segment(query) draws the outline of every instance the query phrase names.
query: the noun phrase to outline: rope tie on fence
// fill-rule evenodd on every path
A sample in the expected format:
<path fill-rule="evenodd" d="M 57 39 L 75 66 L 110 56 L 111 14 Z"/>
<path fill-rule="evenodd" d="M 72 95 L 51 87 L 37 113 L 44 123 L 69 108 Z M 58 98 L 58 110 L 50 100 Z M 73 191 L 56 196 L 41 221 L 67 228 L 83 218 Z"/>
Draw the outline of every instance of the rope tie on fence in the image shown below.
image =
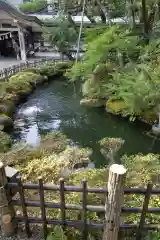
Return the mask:
<path fill-rule="evenodd" d="M 8 189 L 6 189 L 7 183 L 8 185 L 8 180 L 7 178 L 4 164 L 1 161 L 0 164 L 0 211 L 1 221 L 0 223 L 1 231 L 3 235 L 8 237 L 13 235 L 15 232 L 16 226 L 16 222 L 14 222 L 14 220 L 15 212 L 13 207 L 11 203 L 9 203 L 8 198 L 8 196 L 10 200 L 10 198 L 8 195 Z"/>
<path fill-rule="evenodd" d="M 0 189 L 0 196 L 1 194 L 0 203 L 0 209 L 4 208 L 2 207 L 7 207 L 9 203 L 7 197 L 6 193 L 5 186 L 1 186 Z"/>

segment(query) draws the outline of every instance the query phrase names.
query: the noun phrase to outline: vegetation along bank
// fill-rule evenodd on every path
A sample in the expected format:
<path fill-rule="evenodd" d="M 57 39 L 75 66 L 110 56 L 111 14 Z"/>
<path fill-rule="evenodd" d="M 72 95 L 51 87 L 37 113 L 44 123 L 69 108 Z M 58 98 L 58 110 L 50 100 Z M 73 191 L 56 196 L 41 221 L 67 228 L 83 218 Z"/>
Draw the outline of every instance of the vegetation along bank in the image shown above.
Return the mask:
<path fill-rule="evenodd" d="M 67 68 L 71 66 L 71 62 L 66 62 L 60 63 L 50 62 L 49 64 L 43 65 L 38 68 L 27 69 L 14 75 L 8 79 L 4 82 L 0 82 L 0 136 L 2 140 L 1 142 L 0 140 L 0 151 L 4 152 L 8 149 L 7 148 L 11 146 L 11 141 L 12 143 L 10 136 L 6 133 L 9 129 L 13 127 L 13 118 L 15 110 L 18 104 L 19 104 L 26 100 L 29 95 L 35 90 L 37 86 L 41 85 L 51 80 L 54 80 L 55 77 L 59 77 L 63 75 Z"/>
<path fill-rule="evenodd" d="M 137 118 L 147 123 L 152 124 L 158 123 L 159 116 L 160 92 L 159 84 L 160 86 L 159 56 L 158 52 L 159 46 L 159 39 L 154 38 L 146 45 L 144 40 L 135 30 L 135 32 L 123 26 L 113 26 L 107 29 L 97 27 L 87 31 L 84 39 L 86 52 L 85 52 L 83 60 L 74 65 L 67 74 L 74 81 L 82 81 L 82 88 L 83 97 L 81 104 L 88 106 L 95 107 L 105 106 L 107 112 L 126 117 L 133 121 Z M 157 129 L 159 133 L 160 124 L 157 124 Z"/>

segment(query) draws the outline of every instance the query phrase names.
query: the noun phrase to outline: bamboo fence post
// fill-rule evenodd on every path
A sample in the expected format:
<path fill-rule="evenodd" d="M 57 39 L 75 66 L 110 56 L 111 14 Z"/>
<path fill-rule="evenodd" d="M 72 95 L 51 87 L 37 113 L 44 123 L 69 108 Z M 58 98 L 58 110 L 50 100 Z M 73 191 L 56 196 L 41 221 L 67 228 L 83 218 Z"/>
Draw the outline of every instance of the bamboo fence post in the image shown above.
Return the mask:
<path fill-rule="evenodd" d="M 146 192 L 144 200 L 142 212 L 141 214 L 139 226 L 137 230 L 136 236 L 136 240 L 141 240 L 142 238 L 142 236 L 144 229 L 143 230 L 144 227 L 146 216 L 148 210 L 149 200 L 150 202 L 151 193 L 153 185 L 152 183 L 148 183 Z"/>
<path fill-rule="evenodd" d="M 124 186 L 125 178 L 127 171 L 127 170 L 123 165 L 113 164 L 110 168 L 109 172 L 108 185 L 108 197 L 106 198 L 105 211 L 105 222 L 104 227 L 103 240 L 118 240 L 118 236 L 120 225 L 121 209 L 123 205 L 124 191 Z"/>
<path fill-rule="evenodd" d="M 16 223 L 14 219 L 15 215 L 15 212 L 13 207 L 9 202 L 10 199 L 8 199 L 9 197 L 7 193 L 6 185 L 8 182 L 5 170 L 5 168 L 2 162 L 0 162 L 0 206 L 1 224 L 1 231 L 3 235 L 9 237 L 7 236 L 12 236 L 15 232 L 16 227 Z"/>

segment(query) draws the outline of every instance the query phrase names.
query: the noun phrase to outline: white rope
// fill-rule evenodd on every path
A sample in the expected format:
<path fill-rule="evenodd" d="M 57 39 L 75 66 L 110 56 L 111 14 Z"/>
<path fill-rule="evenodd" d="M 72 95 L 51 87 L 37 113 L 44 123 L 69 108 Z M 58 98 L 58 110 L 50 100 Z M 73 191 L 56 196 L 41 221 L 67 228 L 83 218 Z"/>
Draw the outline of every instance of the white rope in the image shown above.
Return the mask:
<path fill-rule="evenodd" d="M 79 62 L 78 61 L 79 53 L 80 46 L 80 43 L 82 32 L 84 17 L 84 12 L 85 8 L 86 0 L 84 0 L 83 3 L 82 13 L 81 18 L 82 16 L 81 21 L 79 33 L 77 46 L 77 50 L 75 63 Z"/>
<path fill-rule="evenodd" d="M 11 32 L 7 32 L 7 33 L 0 34 L 0 38 L 2 36 L 7 36 L 5 35 L 11 34 Z"/>
<path fill-rule="evenodd" d="M 9 35 L 11 39 L 12 37 L 12 32 L 8 32 L 6 33 L 0 34 L 0 40 L 8 39 L 8 35 Z"/>

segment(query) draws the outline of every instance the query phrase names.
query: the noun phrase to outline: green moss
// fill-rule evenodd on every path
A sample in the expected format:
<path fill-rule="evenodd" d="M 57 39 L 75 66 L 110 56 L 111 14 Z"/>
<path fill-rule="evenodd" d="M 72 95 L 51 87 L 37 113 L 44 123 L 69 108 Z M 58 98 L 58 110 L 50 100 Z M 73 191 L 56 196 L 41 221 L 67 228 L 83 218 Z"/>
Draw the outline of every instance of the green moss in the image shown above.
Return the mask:
<path fill-rule="evenodd" d="M 11 145 L 12 141 L 9 135 L 6 133 L 2 131 L 0 131 L 0 152 L 6 152 L 8 150 Z"/>
<path fill-rule="evenodd" d="M 127 115 L 128 111 L 128 107 L 126 103 L 122 100 L 108 100 L 106 103 L 106 110 L 111 113 L 117 115 L 121 114 L 123 115 Z"/>
<path fill-rule="evenodd" d="M 29 94 L 30 93 L 32 92 L 32 88 L 31 84 L 27 81 L 25 81 L 25 78 L 23 76 L 19 77 L 15 75 L 15 76 L 10 79 L 9 80 L 6 85 L 6 92 L 12 94 L 21 95 L 25 93 Z"/>
<path fill-rule="evenodd" d="M 141 119 L 139 120 L 145 121 L 143 122 L 152 124 L 158 121 L 158 117 L 155 112 L 154 109 L 149 109 L 143 112 L 142 111 L 139 118 Z"/>
<path fill-rule="evenodd" d="M 3 101 L 7 101 L 10 100 L 16 102 L 20 101 L 19 100 L 19 97 L 27 95 L 31 93 L 33 89 L 33 85 L 43 82 L 43 77 L 38 74 L 31 72 L 22 72 L 18 73 L 9 78 L 7 82 L 4 83 L 5 93 L 3 97 Z"/>

